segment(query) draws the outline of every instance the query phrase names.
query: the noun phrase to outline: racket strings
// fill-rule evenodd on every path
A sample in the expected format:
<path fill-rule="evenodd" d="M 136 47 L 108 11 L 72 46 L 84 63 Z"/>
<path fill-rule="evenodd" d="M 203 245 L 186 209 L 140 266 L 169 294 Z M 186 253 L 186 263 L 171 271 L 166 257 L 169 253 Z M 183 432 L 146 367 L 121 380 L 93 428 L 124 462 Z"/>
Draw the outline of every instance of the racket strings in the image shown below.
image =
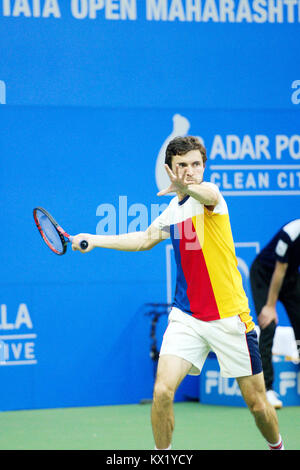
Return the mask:
<path fill-rule="evenodd" d="M 39 225 L 39 229 L 42 236 L 51 249 L 59 254 L 64 252 L 64 242 L 53 224 L 45 214 L 38 210 L 37 209 L 36 215 Z"/>

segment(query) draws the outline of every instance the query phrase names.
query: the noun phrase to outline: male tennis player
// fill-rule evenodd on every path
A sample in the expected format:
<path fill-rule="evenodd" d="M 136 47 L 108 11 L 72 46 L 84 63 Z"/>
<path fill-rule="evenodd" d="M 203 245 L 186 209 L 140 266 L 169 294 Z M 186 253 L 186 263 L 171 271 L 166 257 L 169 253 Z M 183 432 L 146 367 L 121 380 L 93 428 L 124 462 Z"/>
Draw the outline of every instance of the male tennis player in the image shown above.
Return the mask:
<path fill-rule="evenodd" d="M 267 442 L 270 449 L 279 450 L 284 448 L 279 432 L 276 412 L 267 400 L 260 356 L 254 324 L 249 313 L 248 301 L 242 286 L 242 281 L 237 265 L 227 206 L 225 201 L 216 185 L 203 181 L 207 152 L 196 137 L 176 137 L 167 145 L 165 167 L 171 183 L 168 188 L 158 193 L 160 195 L 176 192 L 177 196 L 173 198 L 165 211 L 144 231 L 126 234 L 105 236 L 85 234 L 75 235 L 72 248 L 83 253 L 99 247 L 128 251 L 148 250 L 166 238 L 171 237 L 174 249 L 177 266 L 177 282 L 173 307 L 170 313 L 168 326 L 163 338 L 154 389 L 152 412 L 152 426 L 156 449 L 170 449 L 174 425 L 173 402 L 175 391 L 187 374 L 199 375 L 210 350 L 214 351 L 218 359 L 222 376 L 236 378 L 246 403 L 254 417 L 257 426 Z M 84 251 L 80 249 L 79 242 L 84 239 L 88 241 L 89 247 Z"/>

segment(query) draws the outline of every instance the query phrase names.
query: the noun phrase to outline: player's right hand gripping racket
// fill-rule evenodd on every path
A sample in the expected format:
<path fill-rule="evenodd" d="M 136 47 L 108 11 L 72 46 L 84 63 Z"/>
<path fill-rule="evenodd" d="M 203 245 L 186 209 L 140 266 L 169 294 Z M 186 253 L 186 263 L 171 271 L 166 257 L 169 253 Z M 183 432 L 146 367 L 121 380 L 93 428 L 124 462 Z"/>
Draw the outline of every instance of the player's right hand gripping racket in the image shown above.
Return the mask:
<path fill-rule="evenodd" d="M 62 255 L 66 252 L 67 248 L 67 243 L 70 242 L 72 243 L 73 237 L 63 230 L 63 229 L 48 212 L 44 208 L 38 207 L 33 209 L 33 214 L 35 223 L 43 239 L 47 245 L 52 251 L 58 255 Z M 85 240 L 81 240 L 80 245 L 81 249 L 84 250 L 88 248 L 88 242 Z"/>

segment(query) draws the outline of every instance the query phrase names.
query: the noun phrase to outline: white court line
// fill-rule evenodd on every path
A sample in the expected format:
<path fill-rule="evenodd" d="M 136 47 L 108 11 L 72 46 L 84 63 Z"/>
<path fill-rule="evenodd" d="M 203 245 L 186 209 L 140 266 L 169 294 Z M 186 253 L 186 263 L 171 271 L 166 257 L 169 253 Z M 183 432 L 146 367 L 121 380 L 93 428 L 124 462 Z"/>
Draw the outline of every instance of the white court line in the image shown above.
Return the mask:
<path fill-rule="evenodd" d="M 254 247 L 256 251 L 256 253 L 259 253 L 260 249 L 260 243 L 258 242 L 236 242 L 234 243 L 235 247 L 242 247 L 240 248 L 246 247 L 246 248 L 250 247 L 250 248 Z"/>
<path fill-rule="evenodd" d="M 19 334 L 16 334 L 12 335 L 0 335 L 0 340 L 6 340 L 23 339 L 33 339 L 37 337 L 37 335 L 35 334 L 23 334 L 17 335 Z"/>
<path fill-rule="evenodd" d="M 283 196 L 300 195 L 300 190 L 290 190 L 286 191 L 282 190 L 272 191 L 267 191 L 263 190 L 259 191 L 223 191 L 221 188 L 220 190 L 222 194 L 222 195 L 229 196 L 250 196 L 248 195 L 255 196 L 262 196 L 260 195 L 269 196 Z"/>
<path fill-rule="evenodd" d="M 37 364 L 37 360 L 22 360 L 20 361 L 8 361 L 0 362 L 0 366 L 6 366 L 23 365 L 30 365 Z"/>
<path fill-rule="evenodd" d="M 210 169 L 215 170 L 264 170 L 279 170 L 283 169 L 287 170 L 289 169 L 291 170 L 300 169 L 300 165 L 210 165 Z"/>
<path fill-rule="evenodd" d="M 171 260 L 171 250 L 173 250 L 173 246 L 172 244 L 168 244 L 166 247 L 166 267 L 167 287 L 167 303 L 170 304 L 172 303 L 172 279 Z"/>

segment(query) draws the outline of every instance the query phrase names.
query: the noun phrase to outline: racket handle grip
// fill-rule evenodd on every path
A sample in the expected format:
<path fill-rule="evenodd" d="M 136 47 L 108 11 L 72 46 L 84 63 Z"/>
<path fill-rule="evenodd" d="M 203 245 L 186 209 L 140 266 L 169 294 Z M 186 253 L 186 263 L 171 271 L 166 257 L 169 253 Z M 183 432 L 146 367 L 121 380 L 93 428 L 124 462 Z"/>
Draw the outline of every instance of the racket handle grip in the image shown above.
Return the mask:
<path fill-rule="evenodd" d="M 86 250 L 88 247 L 88 242 L 86 240 L 82 240 L 79 245 L 81 246 L 79 247 L 83 250 Z M 74 236 L 73 238 L 73 236 L 69 236 L 69 240 L 72 244 L 73 241 Z"/>
<path fill-rule="evenodd" d="M 84 250 L 88 248 L 88 242 L 85 240 L 84 240 L 80 242 L 80 246 L 82 250 Z"/>

